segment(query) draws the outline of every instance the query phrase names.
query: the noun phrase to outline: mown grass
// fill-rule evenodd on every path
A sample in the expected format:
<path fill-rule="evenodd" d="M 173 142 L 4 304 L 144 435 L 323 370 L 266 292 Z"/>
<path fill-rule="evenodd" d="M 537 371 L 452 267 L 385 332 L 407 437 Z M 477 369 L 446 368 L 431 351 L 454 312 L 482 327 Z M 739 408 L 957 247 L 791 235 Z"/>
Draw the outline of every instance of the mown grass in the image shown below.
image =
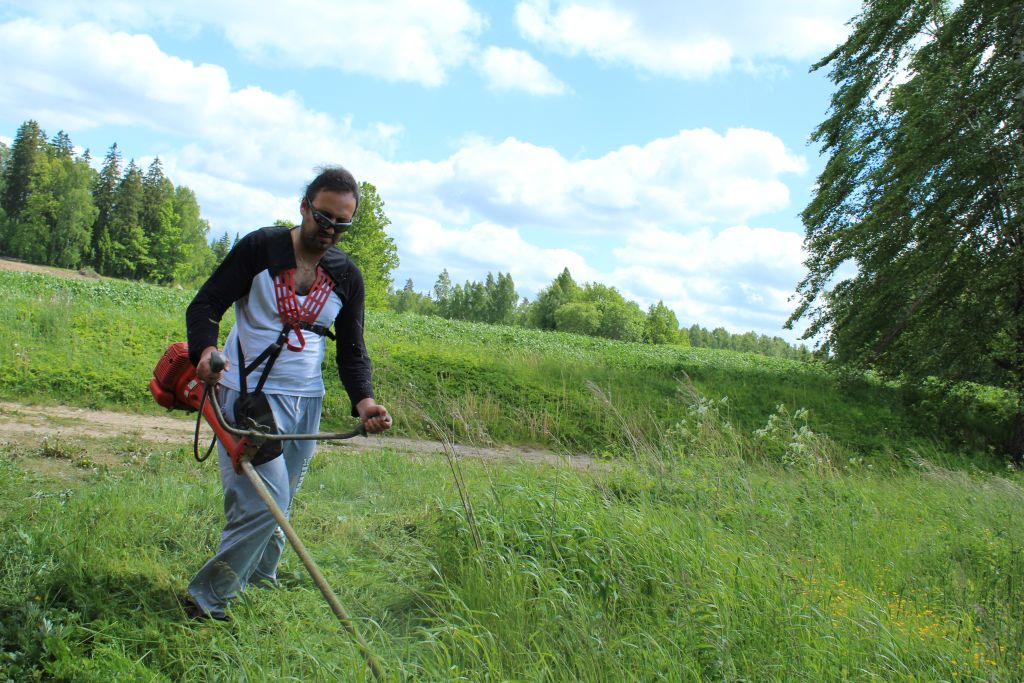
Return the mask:
<path fill-rule="evenodd" d="M 767 460 L 772 446 L 791 451 L 795 438 L 738 439 L 714 408 L 697 406 L 675 439 L 604 472 L 465 461 L 460 466 L 475 513 L 471 524 L 441 455 L 414 459 L 387 451 L 364 455 L 321 451 L 297 501 L 292 521 L 394 681 L 676 681 L 1019 680 L 1024 673 L 1024 597 L 1020 588 L 1024 501 L 1018 476 L 946 470 L 920 459 L 896 468 L 830 463 L 818 455 L 784 466 Z M 250 590 L 233 608 L 231 624 L 187 622 L 175 598 L 218 541 L 220 493 L 214 466 L 196 466 L 186 449 L 166 452 L 134 444 L 112 459 L 109 445 L 50 444 L 46 453 L 8 445 L 0 462 L 0 680 L 109 681 L 304 681 L 369 680 L 363 663 L 292 552 L 285 553 L 279 591 Z M 40 456 L 77 462 L 77 479 L 36 475 Z"/>
<path fill-rule="evenodd" d="M 614 454 L 629 445 L 623 422 L 649 440 L 658 440 L 660 432 L 684 416 L 692 388 L 713 399 L 728 397 L 732 419 L 750 432 L 763 426 L 780 404 L 791 412 L 805 408 L 809 427 L 828 434 L 858 456 L 877 457 L 913 444 L 938 440 L 952 449 L 982 453 L 1004 439 L 1013 403 L 999 390 L 966 386 L 908 390 L 864 377 L 836 377 L 817 365 L 726 351 L 623 343 L 587 337 L 371 311 L 366 326 L 379 397 L 397 417 L 396 432 L 417 436 L 435 436 L 435 424 L 443 425 L 463 441 L 530 444 L 571 451 Z M 0 294 L 6 302 L 0 310 L 0 398 L 157 411 L 146 387 L 154 365 L 169 343 L 184 339 L 184 312 L 192 292 L 117 281 L 81 281 L 34 273 L 0 272 Z M 326 426 L 339 428 L 351 418 L 329 351 L 324 374 L 327 381 Z M 608 398 L 614 400 L 618 415 L 606 409 Z M 221 329 L 225 336 L 231 321 L 230 311 Z"/>

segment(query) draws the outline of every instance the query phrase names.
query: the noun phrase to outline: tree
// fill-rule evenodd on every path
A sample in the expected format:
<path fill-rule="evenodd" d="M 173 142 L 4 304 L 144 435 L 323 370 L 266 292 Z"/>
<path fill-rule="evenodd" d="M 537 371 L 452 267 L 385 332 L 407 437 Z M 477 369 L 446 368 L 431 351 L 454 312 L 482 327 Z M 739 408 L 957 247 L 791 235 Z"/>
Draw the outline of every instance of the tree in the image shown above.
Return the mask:
<path fill-rule="evenodd" d="M 107 229 L 109 240 L 104 246 L 109 256 L 103 274 L 126 278 L 132 278 L 148 272 L 154 263 L 149 251 L 149 241 L 142 227 L 142 216 L 145 199 L 142 170 L 132 160 L 129 165 L 116 189 L 113 209 Z"/>
<path fill-rule="evenodd" d="M 182 248 L 181 226 L 175 211 L 175 192 L 173 184 L 164 174 L 159 158 L 155 158 L 148 168 L 142 181 L 143 203 L 139 215 L 143 231 L 146 236 L 150 258 L 146 260 L 138 275 L 146 279 L 165 284 L 173 281 L 187 253 Z"/>
<path fill-rule="evenodd" d="M 30 120 L 22 124 L 16 133 L 4 171 L 4 189 L 0 199 L 0 205 L 5 215 L 5 221 L 0 226 L 0 250 L 13 256 L 27 258 L 31 249 L 43 250 L 31 242 L 36 232 L 45 228 L 39 223 L 39 207 L 29 215 L 21 216 L 34 192 L 47 182 L 48 167 L 47 160 L 48 145 L 44 133 L 36 121 Z M 32 260 L 38 260 L 42 256 L 37 256 Z"/>
<path fill-rule="evenodd" d="M 3 246 L 3 239 L 6 214 L 2 204 L 2 197 L 4 196 L 6 169 L 10 155 L 10 148 L 0 140 L 0 250 Z"/>
<path fill-rule="evenodd" d="M 231 248 L 231 242 L 228 234 L 226 233 L 211 243 L 210 247 L 214 262 L 214 265 L 219 265 L 225 259 Z"/>
<path fill-rule="evenodd" d="M 384 203 L 378 194 L 374 185 L 363 181 L 360 185 L 360 203 L 351 228 L 344 233 L 339 243 L 339 247 L 350 255 L 358 266 L 363 275 L 366 292 L 366 306 L 370 308 L 382 308 L 387 306 L 389 292 L 394 284 L 390 274 L 399 264 L 396 246 L 393 239 L 387 235 L 386 229 L 390 222 L 384 211 Z"/>
<path fill-rule="evenodd" d="M 953 5 L 935 0 L 891 0 L 866 3 L 847 41 L 813 67 L 828 67 L 836 87 L 828 117 L 811 136 L 831 155 L 811 201 L 804 211 L 808 276 L 798 285 L 799 305 L 786 325 L 805 318 L 810 322 L 803 338 L 824 337 L 823 347 L 840 363 L 917 381 L 933 375 L 948 381 L 971 380 L 1008 386 L 1017 396 L 1017 420 L 1009 452 L 1019 459 L 1024 453 L 1024 146 L 1024 2 L 1001 0 L 979 0 Z M 841 265 L 855 264 L 857 274 L 833 284 Z"/>
<path fill-rule="evenodd" d="M 659 300 L 657 304 L 651 305 L 645 321 L 643 337 L 645 342 L 656 344 L 675 343 L 679 338 L 679 326 L 675 313 Z"/>
<path fill-rule="evenodd" d="M 557 329 L 555 313 L 559 307 L 572 301 L 580 294 L 580 289 L 573 279 L 567 267 L 561 272 L 548 287 L 540 292 L 531 309 L 531 324 L 535 327 L 542 329 Z"/>
<path fill-rule="evenodd" d="M 192 283 L 206 278 L 221 259 L 216 259 L 208 243 L 209 223 L 201 217 L 200 209 L 194 193 L 186 186 L 179 186 L 174 189 L 173 208 L 177 221 L 182 257 L 174 274 L 174 281 L 185 283 Z"/>
<path fill-rule="evenodd" d="M 41 159 L 47 151 L 47 144 L 45 134 L 34 120 L 28 120 L 20 126 L 13 141 L 8 162 L 5 164 L 4 185 L 4 192 L 0 199 L 0 204 L 9 218 L 18 215 L 27 202 L 32 190 L 31 185 Z"/>
<path fill-rule="evenodd" d="M 449 305 L 453 289 L 448 271 L 445 268 L 439 275 L 433 287 L 434 295 L 434 299 L 437 309 L 438 314 L 444 317 L 450 317 L 449 312 Z"/>
<path fill-rule="evenodd" d="M 497 324 L 510 324 L 514 317 L 517 303 L 519 298 L 511 274 L 499 272 L 496 280 L 489 272 L 484 286 L 487 302 L 486 321 Z"/>
<path fill-rule="evenodd" d="M 4 142 L 0 141 L 0 197 L 2 197 L 5 184 L 4 177 L 6 166 L 10 157 L 10 149 Z"/>
<path fill-rule="evenodd" d="M 564 304 L 555 311 L 555 321 L 558 330 L 566 332 L 591 336 L 597 336 L 600 328 L 601 320 L 601 313 L 593 302 L 576 301 Z"/>
<path fill-rule="evenodd" d="M 434 304 L 428 296 L 415 291 L 412 279 L 407 279 L 403 289 L 391 295 L 391 308 L 398 313 L 410 312 L 423 315 L 428 315 L 433 312 Z"/>
<path fill-rule="evenodd" d="M 5 164 L 5 191 L 2 197 L 6 217 L 0 237 L 4 251 L 16 257 L 36 263 L 75 268 L 79 266 L 89 249 L 91 227 L 95 214 L 90 193 L 92 170 L 85 160 L 75 158 L 70 137 L 61 130 L 49 144 L 42 130 L 32 121 L 27 121 L 19 130 L 9 163 Z"/>
<path fill-rule="evenodd" d="M 92 229 L 97 213 L 91 194 L 94 172 L 85 158 L 75 158 L 70 138 L 62 132 L 54 140 L 49 156 L 49 182 L 47 188 L 39 190 L 40 195 L 48 199 L 50 211 L 44 218 L 47 228 L 45 243 L 47 247 L 44 262 L 58 267 L 79 268 L 90 254 Z"/>
<path fill-rule="evenodd" d="M 92 191 L 94 203 L 97 209 L 97 214 L 93 225 L 91 250 L 94 268 L 101 273 L 108 272 L 108 265 L 113 257 L 113 244 L 110 237 L 111 225 L 117 189 L 121 179 L 121 155 L 115 142 L 104 158 L 99 174 L 95 178 Z"/>
<path fill-rule="evenodd" d="M 616 288 L 597 283 L 587 283 L 580 295 L 580 300 L 594 304 L 600 313 L 600 321 L 596 336 L 625 341 L 641 341 L 643 334 L 645 316 L 637 303 L 630 301 L 626 301 Z"/>

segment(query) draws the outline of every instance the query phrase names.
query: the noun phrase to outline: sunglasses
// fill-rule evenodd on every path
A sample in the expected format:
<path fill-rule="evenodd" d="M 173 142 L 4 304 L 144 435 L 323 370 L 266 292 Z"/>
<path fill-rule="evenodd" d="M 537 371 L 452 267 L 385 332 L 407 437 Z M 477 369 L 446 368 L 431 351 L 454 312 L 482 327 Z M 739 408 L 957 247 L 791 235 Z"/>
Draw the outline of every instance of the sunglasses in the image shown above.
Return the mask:
<path fill-rule="evenodd" d="M 314 207 L 307 196 L 307 204 L 317 225 L 323 229 L 332 229 L 338 233 L 344 232 L 353 225 L 352 220 L 344 221 L 335 221 L 327 215 Z"/>

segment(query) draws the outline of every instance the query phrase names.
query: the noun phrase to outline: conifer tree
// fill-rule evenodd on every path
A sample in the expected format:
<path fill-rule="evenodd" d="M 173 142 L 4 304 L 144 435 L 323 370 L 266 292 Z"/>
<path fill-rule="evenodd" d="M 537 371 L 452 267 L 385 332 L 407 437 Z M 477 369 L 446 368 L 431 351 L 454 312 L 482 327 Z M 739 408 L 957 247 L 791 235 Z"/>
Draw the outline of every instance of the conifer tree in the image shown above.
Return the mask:
<path fill-rule="evenodd" d="M 113 259 L 113 242 L 111 238 L 111 224 L 114 211 L 117 189 L 122 176 L 121 163 L 121 155 L 115 142 L 106 155 L 100 171 L 94 181 L 92 194 L 97 213 L 92 232 L 92 251 L 93 265 L 97 272 L 108 273 Z"/>
<path fill-rule="evenodd" d="M 143 175 L 137 164 L 132 159 L 115 191 L 113 211 L 110 217 L 109 233 L 111 253 L 105 274 L 116 277 L 133 278 L 149 271 L 153 263 L 149 251 L 148 239 L 143 230 L 141 223 L 144 200 Z"/>
<path fill-rule="evenodd" d="M 0 226 L 0 251 L 23 259 L 26 250 L 31 248 L 31 233 L 33 229 L 44 229 L 38 225 L 26 225 L 22 219 L 22 214 L 34 190 L 45 182 L 48 146 L 45 134 L 33 119 L 22 124 L 16 133 L 4 171 L 3 193 L 0 197 L 0 205 L 5 215 L 5 220 Z"/>
<path fill-rule="evenodd" d="M 182 247 L 181 225 L 174 209 L 175 192 L 173 184 L 164 174 L 161 162 L 157 156 L 151 163 L 142 181 L 143 191 L 143 205 L 140 212 L 141 224 L 147 240 L 149 251 L 148 265 L 140 274 L 143 278 L 159 283 L 169 283 L 173 281 L 180 264 L 185 259 L 185 252 Z"/>

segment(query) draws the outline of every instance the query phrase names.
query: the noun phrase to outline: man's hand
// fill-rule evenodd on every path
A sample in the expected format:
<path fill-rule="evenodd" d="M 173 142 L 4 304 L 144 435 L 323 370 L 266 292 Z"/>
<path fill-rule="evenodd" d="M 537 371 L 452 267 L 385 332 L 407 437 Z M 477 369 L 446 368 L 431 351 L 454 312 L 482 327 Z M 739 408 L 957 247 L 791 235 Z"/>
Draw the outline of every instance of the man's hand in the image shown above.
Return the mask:
<path fill-rule="evenodd" d="M 374 399 L 370 398 L 365 398 L 356 405 L 356 409 L 368 433 L 379 433 L 391 428 L 392 424 L 392 419 L 385 407 L 376 403 Z"/>
<path fill-rule="evenodd" d="M 210 366 L 210 357 L 213 352 L 218 350 L 216 346 L 209 346 L 203 350 L 197 369 L 197 375 L 200 380 L 208 384 L 213 385 L 220 381 L 222 372 L 213 372 Z M 229 361 L 224 368 L 227 369 L 230 365 Z"/>

